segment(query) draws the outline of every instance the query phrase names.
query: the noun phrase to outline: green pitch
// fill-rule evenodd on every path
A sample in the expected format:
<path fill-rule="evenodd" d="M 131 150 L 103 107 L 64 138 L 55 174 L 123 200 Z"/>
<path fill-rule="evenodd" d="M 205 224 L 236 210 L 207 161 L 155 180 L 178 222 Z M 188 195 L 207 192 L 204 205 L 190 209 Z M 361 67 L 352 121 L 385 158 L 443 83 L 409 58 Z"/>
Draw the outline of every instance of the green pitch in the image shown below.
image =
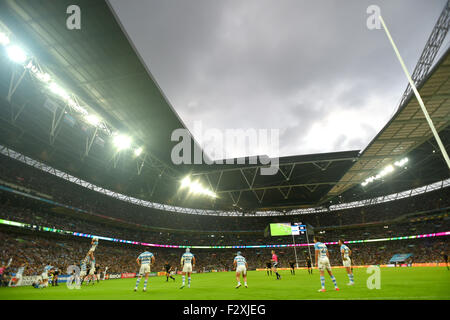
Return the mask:
<path fill-rule="evenodd" d="M 36 289 L 32 287 L 6 288 L 0 288 L 0 299 L 62 299 L 66 300 L 79 299 L 108 299 L 125 300 L 129 299 L 188 300 L 216 299 L 237 300 L 243 299 L 254 300 L 263 300 L 278 299 L 282 300 L 317 299 L 429 299 L 450 300 L 450 272 L 444 267 L 418 267 L 416 268 L 381 268 L 381 289 L 367 289 L 366 282 L 369 276 L 364 268 L 354 269 L 355 285 L 351 287 L 347 287 L 348 278 L 344 269 L 333 269 L 334 274 L 341 290 L 337 292 L 333 289 L 333 285 L 328 275 L 326 275 L 326 286 L 327 292 L 323 293 L 316 292 L 320 287 L 319 273 L 315 269 L 313 275 L 309 275 L 306 270 L 297 270 L 295 276 L 291 275 L 289 271 L 281 271 L 282 279 L 277 281 L 274 276 L 268 276 L 262 271 L 251 271 L 248 275 L 248 282 L 249 288 L 242 287 L 238 289 L 234 288 L 236 284 L 234 272 L 193 274 L 191 288 L 179 289 L 181 282 L 181 276 L 177 274 L 175 283 L 171 279 L 167 283 L 165 277 L 150 277 L 147 292 L 142 292 L 143 281 L 141 281 L 138 292 L 134 292 L 135 279 L 127 279 L 107 280 L 94 285 L 84 286 L 79 290 L 69 290 L 64 283 L 56 287 L 51 287 L 43 289 Z"/>

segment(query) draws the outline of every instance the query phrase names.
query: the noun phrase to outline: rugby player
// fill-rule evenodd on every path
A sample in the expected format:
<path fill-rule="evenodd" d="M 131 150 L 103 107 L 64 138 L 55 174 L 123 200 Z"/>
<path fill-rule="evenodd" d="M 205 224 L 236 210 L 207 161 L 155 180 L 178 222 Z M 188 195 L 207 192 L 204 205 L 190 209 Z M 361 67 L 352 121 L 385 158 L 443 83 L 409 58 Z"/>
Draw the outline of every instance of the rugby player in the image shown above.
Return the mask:
<path fill-rule="evenodd" d="M 346 285 L 354 285 L 353 272 L 352 273 L 351 262 L 351 256 L 352 252 L 349 247 L 344 244 L 344 240 L 340 239 L 338 242 L 340 246 L 341 256 L 342 257 L 343 265 L 346 269 L 349 279 L 349 283 Z"/>
<path fill-rule="evenodd" d="M 247 281 L 247 271 L 248 265 L 245 258 L 242 256 L 240 251 L 239 251 L 234 259 L 233 264 L 236 270 L 236 274 L 237 284 L 236 289 L 240 287 L 241 285 L 240 279 L 240 275 L 242 274 L 244 281 L 244 285 L 247 289 L 248 288 Z"/>
<path fill-rule="evenodd" d="M 185 279 L 186 273 L 188 276 L 188 288 L 190 288 L 191 279 L 191 275 L 192 271 L 195 266 L 195 258 L 193 254 L 191 253 L 189 248 L 187 248 L 185 253 L 183 254 L 181 259 L 182 273 L 182 284 L 180 288 L 181 289 L 185 287 Z"/>
<path fill-rule="evenodd" d="M 137 263 L 140 267 L 139 275 L 135 286 L 134 291 L 137 291 L 138 286 L 141 279 L 143 275 L 145 275 L 145 279 L 143 291 L 145 292 L 146 291 L 148 279 L 151 268 L 150 268 L 152 263 L 153 265 L 155 261 L 155 259 L 154 255 L 150 252 L 146 251 L 142 253 L 141 253 L 136 260 Z"/>
<path fill-rule="evenodd" d="M 339 291 L 336 280 L 332 273 L 330 264 L 329 259 L 329 253 L 327 248 L 325 244 L 321 242 L 319 238 L 314 236 L 315 259 L 315 264 L 317 265 L 320 272 L 321 288 L 318 292 L 325 292 L 325 283 L 324 270 L 326 269 L 332 280 L 334 284 L 336 291 Z"/>

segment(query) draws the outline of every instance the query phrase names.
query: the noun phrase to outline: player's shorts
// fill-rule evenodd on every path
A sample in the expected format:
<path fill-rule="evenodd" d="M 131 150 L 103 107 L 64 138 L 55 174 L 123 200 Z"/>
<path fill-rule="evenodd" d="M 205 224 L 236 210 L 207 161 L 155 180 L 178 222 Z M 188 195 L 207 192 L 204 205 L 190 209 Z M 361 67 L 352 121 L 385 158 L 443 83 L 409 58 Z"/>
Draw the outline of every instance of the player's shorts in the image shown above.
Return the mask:
<path fill-rule="evenodd" d="M 139 275 L 143 275 L 147 273 L 150 273 L 150 264 L 142 264 L 140 268 Z"/>
<path fill-rule="evenodd" d="M 91 268 L 89 272 L 89 275 L 95 275 L 95 268 Z"/>
<path fill-rule="evenodd" d="M 47 273 L 42 273 L 41 276 L 42 280 L 48 280 L 49 278 Z"/>
<path fill-rule="evenodd" d="M 278 266 L 278 262 L 273 262 L 272 265 L 273 268 L 276 268 Z"/>
<path fill-rule="evenodd" d="M 328 257 L 323 257 L 318 260 L 318 268 L 321 272 L 322 271 L 326 269 L 331 271 L 331 266 Z"/>
<path fill-rule="evenodd" d="M 351 259 L 349 258 L 345 258 L 347 259 L 343 259 L 343 266 L 346 267 L 351 267 Z"/>
<path fill-rule="evenodd" d="M 236 271 L 237 273 L 241 273 L 245 275 L 247 270 L 246 271 L 246 267 L 243 265 L 239 266 L 237 266 Z"/>
<path fill-rule="evenodd" d="M 80 278 L 82 278 L 86 276 L 86 271 L 80 271 Z"/>
<path fill-rule="evenodd" d="M 187 272 L 191 273 L 192 271 L 192 264 L 188 263 L 190 264 L 184 264 L 182 272 Z"/>

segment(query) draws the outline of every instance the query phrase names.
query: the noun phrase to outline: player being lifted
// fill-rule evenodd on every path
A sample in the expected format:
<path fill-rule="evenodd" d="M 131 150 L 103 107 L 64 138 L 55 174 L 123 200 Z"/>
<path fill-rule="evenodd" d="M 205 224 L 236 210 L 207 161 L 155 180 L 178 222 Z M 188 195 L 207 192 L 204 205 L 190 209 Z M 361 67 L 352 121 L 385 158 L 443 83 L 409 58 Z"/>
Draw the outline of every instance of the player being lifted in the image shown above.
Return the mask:
<path fill-rule="evenodd" d="M 234 259 L 233 264 L 236 270 L 236 274 L 237 284 L 236 289 L 240 287 L 241 285 L 240 279 L 240 275 L 242 274 L 244 281 L 244 285 L 247 289 L 248 288 L 247 281 L 247 271 L 248 265 L 245 258 L 242 255 L 240 251 L 239 251 Z"/>
<path fill-rule="evenodd" d="M 143 275 L 145 275 L 145 279 L 143 291 L 145 292 L 146 290 L 149 274 L 151 270 L 150 265 L 155 263 L 155 258 L 153 254 L 150 252 L 146 251 L 142 253 L 141 253 L 136 260 L 137 263 L 140 267 L 139 275 L 135 286 L 134 291 L 137 291 L 138 286 L 141 279 Z"/>
<path fill-rule="evenodd" d="M 180 288 L 181 289 L 185 287 L 185 279 L 186 273 L 188 276 L 188 288 L 190 288 L 191 279 L 191 275 L 192 271 L 195 266 L 195 258 L 193 254 L 191 253 L 189 248 L 187 248 L 185 253 L 183 254 L 181 259 L 182 273 L 182 284 Z"/>
<path fill-rule="evenodd" d="M 328 250 L 325 244 L 321 242 L 318 237 L 314 237 L 315 259 L 315 264 L 317 265 L 320 272 L 321 288 L 318 292 L 325 292 L 325 283 L 324 270 L 326 269 L 332 280 L 334 284 L 336 292 L 340 290 L 337 285 L 336 280 L 332 273 L 330 264 L 329 259 L 329 255 Z"/>
<path fill-rule="evenodd" d="M 272 263 L 272 269 L 275 274 L 276 274 L 277 280 L 279 280 L 281 279 L 281 275 L 277 272 L 278 260 L 278 256 L 276 255 L 274 250 L 271 251 L 272 255 L 271 261 Z"/>
<path fill-rule="evenodd" d="M 344 244 L 344 240 L 340 239 L 338 242 L 340 246 L 341 256 L 342 256 L 343 266 L 346 268 L 349 279 L 349 281 L 348 285 L 354 285 L 354 281 L 353 276 L 351 265 L 351 256 L 352 252 L 349 247 Z"/>
<path fill-rule="evenodd" d="M 98 244 L 98 239 L 97 237 L 93 237 L 91 243 L 91 247 L 89 251 L 88 252 L 88 256 L 89 256 L 91 260 L 95 260 L 94 256 L 94 252 Z"/>

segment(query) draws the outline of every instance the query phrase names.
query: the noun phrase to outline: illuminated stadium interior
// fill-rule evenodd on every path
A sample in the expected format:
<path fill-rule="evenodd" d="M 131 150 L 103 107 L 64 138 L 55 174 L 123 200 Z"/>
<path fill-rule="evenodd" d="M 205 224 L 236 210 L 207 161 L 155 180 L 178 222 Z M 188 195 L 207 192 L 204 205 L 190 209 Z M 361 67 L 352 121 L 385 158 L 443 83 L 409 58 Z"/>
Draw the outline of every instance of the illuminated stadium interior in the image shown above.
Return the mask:
<path fill-rule="evenodd" d="M 64 268 L 67 263 L 61 256 L 80 261 L 92 237 L 99 237 L 98 260 L 108 261 L 114 273 L 135 272 L 133 264 L 138 253 L 147 246 L 176 265 L 184 248 L 199 249 L 198 267 L 204 270 L 231 270 L 228 257 L 238 249 L 257 257 L 249 263 L 249 269 L 263 269 L 271 248 L 279 250 L 283 268 L 290 261 L 307 261 L 313 241 L 302 233 L 293 241 L 294 237 L 270 237 L 269 223 L 303 223 L 311 236 L 322 235 L 331 249 L 331 262 L 341 263 L 336 241 L 343 239 L 359 254 L 354 265 L 387 264 L 391 256 L 406 246 L 414 255 L 416 264 L 441 261 L 441 251 L 448 250 L 450 196 L 450 172 L 413 92 L 408 90 L 393 116 L 364 149 L 281 157 L 276 175 L 261 175 L 262 163 L 252 164 L 249 157 L 241 164 L 173 164 L 170 153 L 176 143 L 168 138 L 174 130 L 187 128 L 168 101 L 154 78 L 144 65 L 107 3 L 102 1 L 79 0 L 90 10 L 83 20 L 86 28 L 96 32 L 72 32 L 64 28 L 56 28 L 58 11 L 65 10 L 66 0 L 40 6 L 28 1 L 1 1 L 0 8 L 0 240 L 8 244 L 0 258 L 0 263 L 7 260 L 6 252 L 13 249 L 17 238 L 23 254 L 30 254 L 32 246 L 52 247 L 56 256 L 54 264 Z M 441 56 L 434 55 L 428 69 L 414 80 L 446 150 L 450 150 L 450 47 L 445 47 Z M 29 274 L 46 262 L 36 257 Z M 201 148 L 191 137 L 192 152 Z M 24 261 L 17 257 L 12 266 L 17 267 Z M 434 44 L 427 43 L 423 51 L 427 53 Z M 163 261 L 158 260 L 155 268 L 163 269 Z M 450 8 L 447 3 L 447 30 Z M 418 61 L 417 68 L 423 68 L 423 61 Z M 71 257 L 67 248 L 73 248 Z"/>

